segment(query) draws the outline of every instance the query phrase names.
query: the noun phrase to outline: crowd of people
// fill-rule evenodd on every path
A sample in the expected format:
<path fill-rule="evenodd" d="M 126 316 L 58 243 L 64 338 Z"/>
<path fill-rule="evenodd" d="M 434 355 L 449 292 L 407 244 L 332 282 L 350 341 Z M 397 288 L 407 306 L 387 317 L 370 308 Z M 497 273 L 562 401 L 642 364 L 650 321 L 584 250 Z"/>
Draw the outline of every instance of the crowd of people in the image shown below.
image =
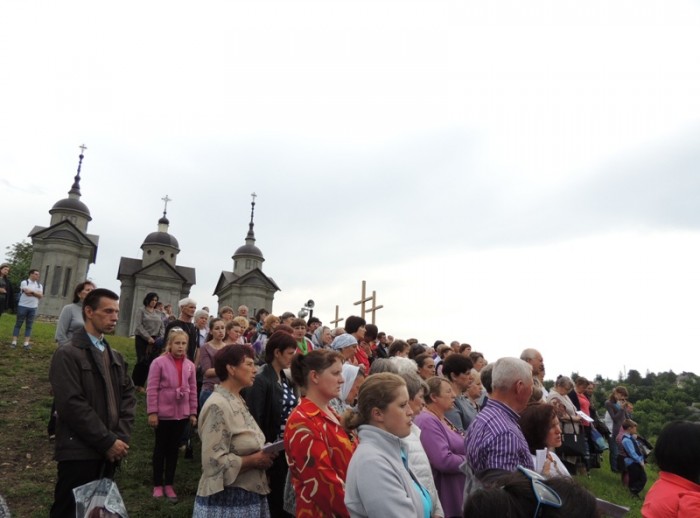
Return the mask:
<path fill-rule="evenodd" d="M 75 516 L 74 488 L 103 476 L 110 477 L 128 453 L 138 391 L 145 392 L 148 423 L 154 430 L 152 498 L 177 502 L 176 470 L 180 445 L 190 442 L 195 428 L 201 440 L 202 473 L 197 490 L 193 517 L 338 517 L 413 516 L 417 518 L 491 516 L 599 516 L 597 500 L 572 477 L 600 466 L 604 449 L 609 449 L 610 467 L 636 497 L 646 486 L 645 462 L 648 451 L 639 435 L 624 386 L 614 388 L 600 418 L 592 401 L 593 383 L 582 377 L 559 376 L 548 391 L 544 385 L 545 366 L 542 354 L 534 348 L 490 363 L 467 343 L 435 341 L 431 347 L 414 339 L 397 339 L 356 315 L 346 318 L 344 327 L 326 328 L 318 318 L 302 319 L 289 312 L 276 317 L 263 309 L 250 319 L 247 307 L 222 307 L 216 316 L 189 298 L 179 301 L 178 316 L 161 304 L 157 293 L 147 293 L 137 317 L 135 332 L 136 364 L 130 374 L 121 355 L 109 346 L 104 336 L 113 332 L 118 316 L 118 295 L 87 282 L 76 286 L 74 303 L 64 309 L 56 329 L 57 350 L 51 362 L 50 379 L 55 397 L 55 440 L 58 475 L 51 517 Z M 646 497 L 643 516 L 651 517 L 700 515 L 700 424 L 674 423 L 664 430 L 655 450 L 663 475 Z M 690 455 L 678 455 L 673 441 L 684 443 Z"/>

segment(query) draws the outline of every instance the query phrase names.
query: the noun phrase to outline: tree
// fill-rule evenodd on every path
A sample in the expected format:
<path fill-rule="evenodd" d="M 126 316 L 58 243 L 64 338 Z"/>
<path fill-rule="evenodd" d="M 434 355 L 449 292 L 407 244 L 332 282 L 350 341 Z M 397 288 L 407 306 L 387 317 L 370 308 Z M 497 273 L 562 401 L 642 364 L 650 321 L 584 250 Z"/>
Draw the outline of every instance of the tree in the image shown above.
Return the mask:
<path fill-rule="evenodd" d="M 6 247 L 7 251 L 6 256 L 7 261 L 10 265 L 10 269 L 9 278 L 13 286 L 18 287 L 21 281 L 27 278 L 31 263 L 33 252 L 33 245 L 28 242 L 22 241 Z"/>

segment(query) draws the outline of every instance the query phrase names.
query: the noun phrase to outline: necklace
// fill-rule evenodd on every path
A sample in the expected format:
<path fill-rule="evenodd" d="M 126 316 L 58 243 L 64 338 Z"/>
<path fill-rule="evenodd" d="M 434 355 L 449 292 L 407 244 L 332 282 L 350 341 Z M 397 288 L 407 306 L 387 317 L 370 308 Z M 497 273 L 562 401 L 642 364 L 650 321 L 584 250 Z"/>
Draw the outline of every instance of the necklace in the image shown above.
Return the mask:
<path fill-rule="evenodd" d="M 426 409 L 431 413 L 437 417 L 443 424 L 447 425 L 447 427 L 456 433 L 461 434 L 457 428 L 446 418 L 444 416 L 440 416 L 433 410 L 430 407 L 426 406 Z"/>

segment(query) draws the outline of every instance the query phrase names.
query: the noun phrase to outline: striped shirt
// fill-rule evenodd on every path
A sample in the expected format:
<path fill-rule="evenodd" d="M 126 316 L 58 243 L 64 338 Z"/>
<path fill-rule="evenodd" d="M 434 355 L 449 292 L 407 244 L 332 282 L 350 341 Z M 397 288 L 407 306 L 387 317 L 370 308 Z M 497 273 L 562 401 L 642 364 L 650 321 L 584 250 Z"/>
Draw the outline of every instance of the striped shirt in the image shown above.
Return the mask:
<path fill-rule="evenodd" d="M 519 419 L 518 414 L 506 405 L 493 399 L 489 399 L 487 404 L 468 428 L 465 441 L 466 449 L 466 459 L 475 474 L 492 469 L 506 470 L 511 472 L 516 471 L 518 464 L 534 470 L 532 458 L 526 441 L 518 423 Z"/>

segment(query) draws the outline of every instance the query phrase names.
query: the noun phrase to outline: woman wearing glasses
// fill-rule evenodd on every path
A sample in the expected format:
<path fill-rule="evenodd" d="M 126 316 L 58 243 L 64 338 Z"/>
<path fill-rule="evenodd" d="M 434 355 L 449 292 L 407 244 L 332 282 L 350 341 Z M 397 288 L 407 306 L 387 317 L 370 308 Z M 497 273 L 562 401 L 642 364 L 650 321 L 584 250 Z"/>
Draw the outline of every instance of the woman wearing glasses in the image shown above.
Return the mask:
<path fill-rule="evenodd" d="M 199 431 L 202 442 L 202 472 L 194 505 L 193 518 L 220 517 L 243 518 L 268 518 L 270 514 L 266 496 L 270 491 L 266 471 L 271 466 L 276 455 L 264 452 L 265 436 L 249 411 L 241 394 L 242 389 L 253 385 L 256 371 L 254 350 L 248 345 L 235 344 L 226 346 L 215 354 L 214 367 L 220 382 L 201 410 Z"/>

